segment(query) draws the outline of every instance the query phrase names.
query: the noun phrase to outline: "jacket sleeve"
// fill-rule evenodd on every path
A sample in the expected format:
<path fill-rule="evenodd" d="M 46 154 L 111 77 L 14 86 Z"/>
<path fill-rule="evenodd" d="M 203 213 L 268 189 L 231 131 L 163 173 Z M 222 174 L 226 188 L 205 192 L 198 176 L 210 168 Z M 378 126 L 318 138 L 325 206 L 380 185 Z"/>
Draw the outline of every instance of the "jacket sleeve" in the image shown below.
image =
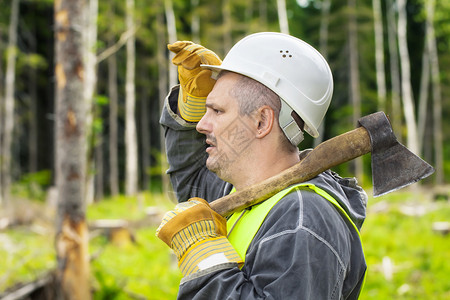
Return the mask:
<path fill-rule="evenodd" d="M 350 243 L 349 228 L 333 208 L 322 198 L 315 194 L 302 191 L 297 198 L 291 194 L 276 204 L 269 214 L 253 240 L 247 252 L 245 264 L 242 270 L 236 268 L 223 270 L 194 278 L 185 278 L 185 282 L 180 285 L 179 299 L 343 299 L 352 298 L 347 296 L 353 292 L 358 296 L 359 290 L 343 293 L 346 274 L 348 270 L 350 255 Z M 360 272 L 358 279 L 362 282 L 362 276 Z M 339 240 L 331 237 L 339 235 Z M 305 196 L 311 200 L 304 201 Z M 312 202 L 319 202 L 318 206 Z M 307 217 L 314 214 L 314 218 Z M 354 282 L 349 285 L 354 286 Z"/>
<path fill-rule="evenodd" d="M 223 181 L 207 169 L 205 165 L 207 156 L 206 149 L 205 136 L 195 131 L 196 123 L 191 123 L 187 122 L 177 115 L 177 103 L 179 86 L 175 86 L 166 98 L 160 120 L 160 123 L 164 129 L 166 153 L 169 165 L 168 173 L 178 202 L 186 201 L 192 197 L 200 197 L 210 202 L 229 193 L 232 188 L 230 184 Z"/>

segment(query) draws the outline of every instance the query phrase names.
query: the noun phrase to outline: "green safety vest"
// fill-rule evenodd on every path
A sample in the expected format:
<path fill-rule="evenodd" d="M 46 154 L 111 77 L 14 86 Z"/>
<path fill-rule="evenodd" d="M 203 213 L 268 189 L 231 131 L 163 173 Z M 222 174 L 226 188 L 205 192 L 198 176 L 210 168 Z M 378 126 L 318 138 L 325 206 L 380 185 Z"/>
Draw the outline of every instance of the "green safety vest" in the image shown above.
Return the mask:
<path fill-rule="evenodd" d="M 297 189 L 309 189 L 320 195 L 333 204 L 348 220 L 357 232 L 361 241 L 361 237 L 358 229 L 347 213 L 332 196 L 322 189 L 310 183 L 301 183 L 289 187 L 279 192 L 270 198 L 259 204 L 252 206 L 250 210 L 246 209 L 242 210 L 231 215 L 227 222 L 228 239 L 243 260 L 245 261 L 246 252 L 250 244 L 263 222 L 269 212 L 277 202 L 290 192 Z"/>

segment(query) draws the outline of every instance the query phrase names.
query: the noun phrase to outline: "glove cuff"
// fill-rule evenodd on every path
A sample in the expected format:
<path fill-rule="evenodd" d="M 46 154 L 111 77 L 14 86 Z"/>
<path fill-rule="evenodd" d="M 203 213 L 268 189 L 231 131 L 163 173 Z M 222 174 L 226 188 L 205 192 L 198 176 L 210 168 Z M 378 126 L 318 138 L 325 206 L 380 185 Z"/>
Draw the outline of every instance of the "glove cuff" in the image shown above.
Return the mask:
<path fill-rule="evenodd" d="M 188 249 L 188 250 L 179 261 L 179 267 L 184 277 L 203 270 L 219 265 L 227 263 L 235 263 L 240 267 L 243 263 L 243 261 L 226 237 L 223 236 L 205 240 L 194 245 Z"/>
<path fill-rule="evenodd" d="M 189 122 L 199 122 L 201 118 L 202 118 L 206 111 L 205 102 L 206 97 L 199 97 L 193 96 L 188 93 L 184 94 L 183 88 L 180 88 L 178 98 L 178 111 L 181 117 L 185 120 Z"/>

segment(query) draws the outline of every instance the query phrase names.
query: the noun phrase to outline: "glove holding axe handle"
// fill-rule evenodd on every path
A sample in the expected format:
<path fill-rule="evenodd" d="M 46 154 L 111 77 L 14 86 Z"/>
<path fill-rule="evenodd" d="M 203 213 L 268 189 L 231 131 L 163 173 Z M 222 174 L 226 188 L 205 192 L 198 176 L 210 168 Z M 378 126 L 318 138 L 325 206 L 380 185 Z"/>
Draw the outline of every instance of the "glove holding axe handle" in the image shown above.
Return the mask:
<path fill-rule="evenodd" d="M 226 219 L 210 208 L 209 204 L 206 200 L 199 198 L 192 198 L 185 202 L 179 203 L 173 210 L 166 213 L 161 224 L 157 230 L 156 235 L 172 249 L 176 255 L 179 261 L 178 265 L 184 277 L 218 265 L 223 265 L 228 266 L 237 264 L 238 266 L 243 264 L 242 260 L 227 238 L 227 230 Z"/>

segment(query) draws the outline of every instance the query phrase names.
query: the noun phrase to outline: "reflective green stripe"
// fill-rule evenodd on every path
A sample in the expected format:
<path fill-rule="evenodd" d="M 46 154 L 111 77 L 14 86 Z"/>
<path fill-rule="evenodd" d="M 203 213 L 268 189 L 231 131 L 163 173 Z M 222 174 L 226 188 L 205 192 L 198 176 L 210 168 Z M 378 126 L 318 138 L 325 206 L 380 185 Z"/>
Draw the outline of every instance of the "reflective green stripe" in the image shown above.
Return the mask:
<path fill-rule="evenodd" d="M 259 229 L 265 218 L 274 205 L 287 194 L 296 188 L 298 186 L 293 186 L 281 191 L 275 195 L 261 203 L 253 206 L 249 209 L 235 213 L 228 219 L 227 224 L 228 239 L 233 246 L 244 261 L 245 261 L 245 255 L 249 245 Z"/>
<path fill-rule="evenodd" d="M 308 188 L 323 197 L 335 206 L 347 219 L 352 225 L 358 234 L 358 235 L 362 244 L 360 233 L 358 229 L 346 212 L 332 196 L 325 191 L 310 183 L 302 183 L 291 186 L 286 189 L 281 191 L 265 201 L 261 203 L 251 207 L 251 209 L 234 213 L 228 220 L 227 223 L 228 238 L 230 242 L 244 261 L 247 250 L 250 244 L 267 215 L 274 205 L 286 195 L 296 189 Z"/>

